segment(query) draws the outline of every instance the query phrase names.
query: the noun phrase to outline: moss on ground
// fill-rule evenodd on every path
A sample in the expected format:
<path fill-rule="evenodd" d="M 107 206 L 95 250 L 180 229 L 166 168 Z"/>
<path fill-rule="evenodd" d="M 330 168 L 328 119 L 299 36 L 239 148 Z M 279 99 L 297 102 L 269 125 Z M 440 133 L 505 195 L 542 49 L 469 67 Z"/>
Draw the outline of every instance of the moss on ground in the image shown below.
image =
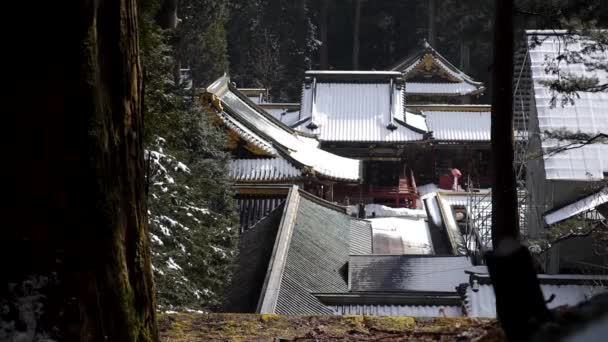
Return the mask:
<path fill-rule="evenodd" d="M 496 321 L 470 318 L 433 318 L 354 316 L 304 316 L 290 317 L 278 315 L 178 313 L 178 314 L 159 314 L 159 328 L 162 342 L 225 341 L 237 342 L 245 341 L 369 341 L 381 339 L 383 341 L 447 341 L 457 340 L 466 341 L 505 341 L 504 335 Z"/>

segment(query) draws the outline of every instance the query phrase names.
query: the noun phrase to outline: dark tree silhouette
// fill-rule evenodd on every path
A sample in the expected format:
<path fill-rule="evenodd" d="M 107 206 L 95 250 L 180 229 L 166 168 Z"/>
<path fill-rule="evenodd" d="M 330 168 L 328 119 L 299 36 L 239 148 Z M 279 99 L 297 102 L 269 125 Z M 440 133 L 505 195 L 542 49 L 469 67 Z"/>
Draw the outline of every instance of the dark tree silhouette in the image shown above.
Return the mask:
<path fill-rule="evenodd" d="M 4 221 L 0 246 L 3 280 L 0 284 L 1 320 L 12 325 L 12 330 L 0 331 L 0 338 L 11 340 L 19 332 L 29 340 L 45 337 L 63 341 L 154 341 L 158 339 L 154 311 L 155 303 L 149 257 L 144 185 L 142 86 L 139 60 L 137 6 L 136 0 L 90 0 L 75 3 L 66 1 L 29 3 L 12 2 L 6 13 L 27 13 L 29 28 L 12 32 L 4 42 L 13 51 L 3 80 L 12 86 L 2 94 L 8 120 L 3 126 L 12 147 L 6 151 L 8 191 L 2 214 Z"/>

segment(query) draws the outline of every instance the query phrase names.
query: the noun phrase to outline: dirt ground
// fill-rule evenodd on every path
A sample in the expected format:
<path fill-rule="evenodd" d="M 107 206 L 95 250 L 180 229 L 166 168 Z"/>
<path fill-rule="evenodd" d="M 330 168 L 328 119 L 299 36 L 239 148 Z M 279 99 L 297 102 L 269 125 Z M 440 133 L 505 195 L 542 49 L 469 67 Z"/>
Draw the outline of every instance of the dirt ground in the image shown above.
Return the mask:
<path fill-rule="evenodd" d="M 413 341 L 505 341 L 505 337 L 496 320 L 468 318 L 423 318 L 401 317 L 351 316 L 310 316 L 288 317 L 275 315 L 175 313 L 173 314 L 161 314 L 159 318 L 159 326 L 162 342 L 225 341 L 269 341 L 273 342 L 284 341 Z"/>

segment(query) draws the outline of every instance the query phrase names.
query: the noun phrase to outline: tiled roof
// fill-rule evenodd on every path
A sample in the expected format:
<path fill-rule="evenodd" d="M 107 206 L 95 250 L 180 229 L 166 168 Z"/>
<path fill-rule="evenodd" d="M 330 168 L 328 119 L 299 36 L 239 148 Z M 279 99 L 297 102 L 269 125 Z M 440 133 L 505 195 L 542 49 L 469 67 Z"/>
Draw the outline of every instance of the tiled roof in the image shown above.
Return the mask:
<path fill-rule="evenodd" d="M 369 256 L 351 256 L 349 264 L 350 291 L 374 291 L 385 292 L 400 291 L 423 292 L 456 292 L 456 287 L 460 284 L 468 281 L 468 276 L 463 271 L 472 265 L 467 257 L 421 256 L 397 255 L 373 255 Z"/>
<path fill-rule="evenodd" d="M 237 133 L 241 138 L 249 143 L 254 145 L 266 152 L 272 156 L 276 156 L 278 152 L 276 150 L 271 143 L 238 121 L 233 117 L 225 112 L 218 113 L 218 115 L 224 124 L 230 129 Z"/>
<path fill-rule="evenodd" d="M 364 220 L 355 219 L 351 219 L 350 224 L 350 255 L 365 254 L 372 254 L 372 231 L 371 224 Z"/>
<path fill-rule="evenodd" d="M 304 84 L 301 107 L 301 117 L 311 119 L 299 125 L 297 129 L 306 133 L 317 134 L 321 141 L 397 142 L 416 141 L 423 139 L 423 135 L 395 121 L 395 118 L 403 120 L 404 110 L 404 88 L 396 78 L 399 74 L 393 79 L 380 79 L 372 80 L 358 79 L 340 80 L 323 78 L 325 74 L 311 73 L 307 72 L 308 77 L 314 77 L 314 81 L 310 84 Z M 392 125 L 397 129 L 388 129 Z"/>
<path fill-rule="evenodd" d="M 240 159 L 231 159 L 231 176 L 236 182 L 259 181 L 268 182 L 293 180 L 302 177 L 302 172 L 286 160 L 280 157 L 275 158 Z"/>
<path fill-rule="evenodd" d="M 422 317 L 440 317 L 444 316 L 449 317 L 459 317 L 463 316 L 462 307 L 455 305 L 332 305 L 328 307 L 333 310 L 336 315 L 365 315 L 388 316 L 399 316 Z"/>
<path fill-rule="evenodd" d="M 489 142 L 491 139 L 491 112 L 467 111 L 422 111 L 426 116 L 426 120 L 429 130 L 433 132 L 433 139 L 443 141 L 482 141 Z"/>
<path fill-rule="evenodd" d="M 281 218 L 283 212 L 284 204 L 276 208 L 267 216 L 250 229 L 242 233 L 239 238 L 238 248 L 239 256 L 236 260 L 236 268 L 231 283 L 227 289 L 225 299 L 223 306 L 224 311 L 233 312 L 255 312 L 257 307 L 260 294 L 263 285 L 266 272 L 272 254 L 274 243 Z M 242 285 L 247 283 L 247 287 Z"/>
<path fill-rule="evenodd" d="M 567 49 L 573 52 L 580 52 L 589 41 L 576 36 L 568 35 L 562 31 L 528 31 L 527 36 L 534 93 L 539 129 L 539 133 L 562 131 L 566 133 L 583 133 L 591 136 L 601 133 L 608 133 L 608 92 L 578 92 L 573 105 L 569 104 L 552 106 L 551 101 L 555 95 L 559 98 L 560 94 L 554 94 L 543 82 L 557 79 L 557 75 L 546 71 L 547 64 L 554 63 L 554 58 Z M 608 172 L 608 143 L 600 142 L 553 154 L 545 154 L 544 159 L 546 179 L 591 180 L 605 179 L 604 173 Z M 592 69 L 585 67 L 584 63 L 571 63 L 561 62 L 560 67 L 560 74 L 570 74 L 577 77 L 597 78 L 600 84 L 606 83 L 608 79 L 608 73 L 600 68 Z M 550 139 L 546 136 L 542 140 L 542 148 L 546 152 L 573 142 L 568 140 Z M 608 50 L 597 51 L 592 55 L 582 56 L 584 62 L 596 62 L 605 63 L 608 57 Z"/>
<path fill-rule="evenodd" d="M 330 314 L 334 312 L 316 298 L 313 293 L 345 294 L 348 290 L 346 275 L 348 258 L 351 252 L 368 253 L 371 249 L 371 234 L 369 225 L 364 221 L 347 216 L 345 208 L 339 207 L 293 187 L 288 196 L 274 249 L 273 256 L 269 266 L 258 310 L 263 313 L 277 313 L 287 315 L 310 314 Z"/>
<path fill-rule="evenodd" d="M 343 212 L 317 204 L 307 196 L 300 196 L 284 268 L 282 275 L 282 280 L 276 304 L 276 313 L 289 315 L 294 314 L 303 314 L 326 313 L 331 311 L 318 301 L 311 293 L 342 293 L 348 290 L 345 274 L 349 251 L 349 241 L 351 222 L 351 218 Z"/>
<path fill-rule="evenodd" d="M 229 82 L 229 78 L 225 76 L 220 78 L 207 88 L 206 91 L 219 99 L 223 107 L 224 115 L 229 117 L 231 121 L 237 122 L 242 126 L 253 132 L 277 150 L 280 155 L 299 168 L 308 167 L 318 175 L 333 179 L 353 181 L 360 179 L 360 161 L 338 156 L 320 149 L 311 143 L 311 139 L 293 130 L 269 114 L 237 91 Z M 241 131 L 236 131 L 239 135 Z"/>

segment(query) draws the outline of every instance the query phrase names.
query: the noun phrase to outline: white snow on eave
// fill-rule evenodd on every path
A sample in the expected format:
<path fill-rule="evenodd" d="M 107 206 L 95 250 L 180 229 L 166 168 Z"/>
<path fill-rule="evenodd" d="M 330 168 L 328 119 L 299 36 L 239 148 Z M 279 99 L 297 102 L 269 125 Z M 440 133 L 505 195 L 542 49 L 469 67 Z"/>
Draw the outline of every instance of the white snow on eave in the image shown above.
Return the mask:
<path fill-rule="evenodd" d="M 407 111 L 405 113 L 405 122 L 409 125 L 424 131 L 428 132 L 428 128 L 427 124 L 426 119 L 423 115 L 419 114 L 415 114 Z"/>
<path fill-rule="evenodd" d="M 233 93 L 228 92 L 222 97 L 222 101 L 238 101 L 238 106 L 243 107 L 246 112 L 238 114 L 242 119 L 247 121 L 257 129 L 273 139 L 276 144 L 285 148 L 290 156 L 300 163 L 313 168 L 319 174 L 333 178 L 357 181 L 360 177 L 360 161 L 355 159 L 346 158 L 335 155 L 320 149 L 313 145 L 311 138 L 301 137 L 281 127 L 260 113 Z M 229 107 L 230 103 L 223 102 Z"/>

